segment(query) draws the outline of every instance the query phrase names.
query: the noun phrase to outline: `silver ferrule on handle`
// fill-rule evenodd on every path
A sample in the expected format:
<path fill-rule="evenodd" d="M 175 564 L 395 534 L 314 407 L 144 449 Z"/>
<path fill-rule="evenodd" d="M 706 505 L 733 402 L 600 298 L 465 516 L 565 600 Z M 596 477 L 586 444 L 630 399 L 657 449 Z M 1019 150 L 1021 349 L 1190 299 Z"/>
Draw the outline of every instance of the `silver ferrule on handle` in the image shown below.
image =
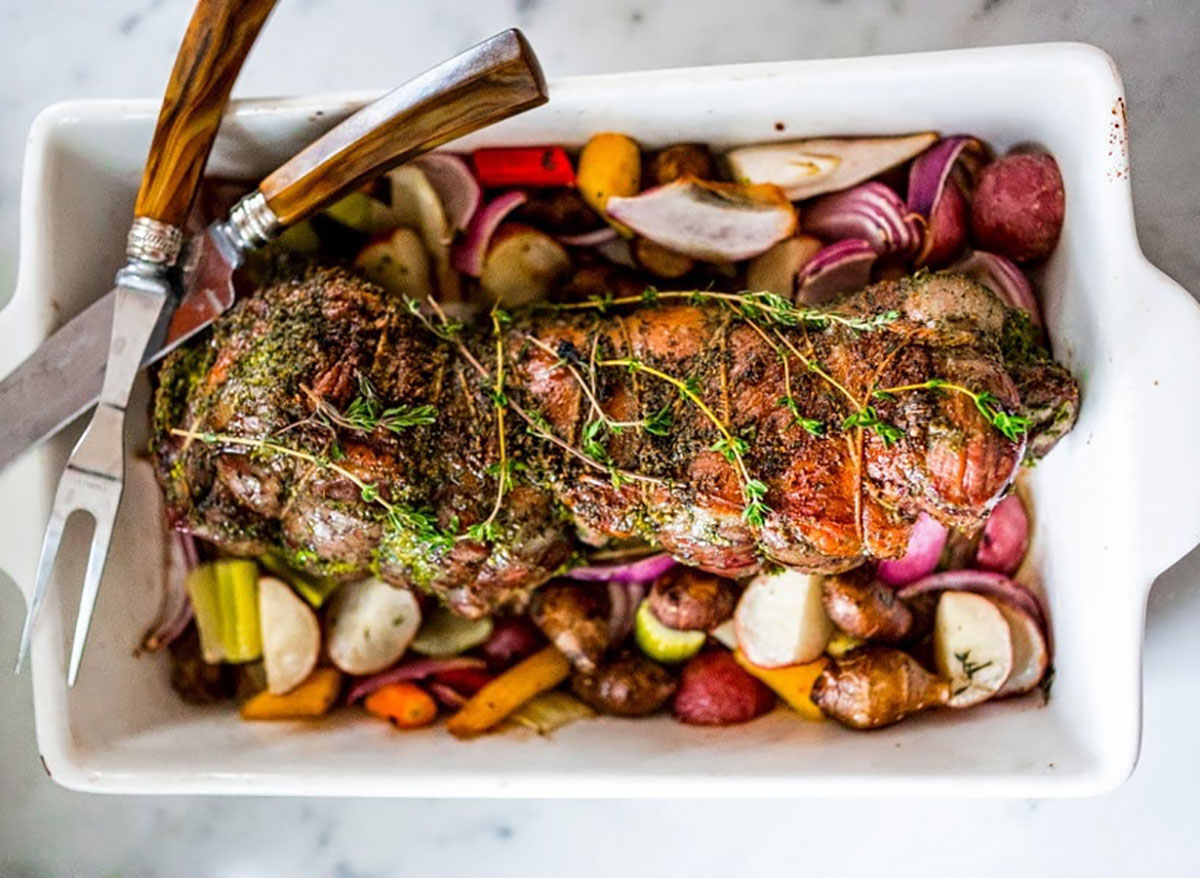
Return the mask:
<path fill-rule="evenodd" d="M 224 225 L 226 230 L 234 240 L 241 251 L 249 251 L 266 245 L 280 233 L 282 226 L 278 217 L 267 203 L 266 198 L 261 191 L 256 190 L 241 199 L 231 208 L 228 221 Z"/>
<path fill-rule="evenodd" d="M 178 227 L 146 217 L 136 217 L 127 236 L 126 255 L 129 259 L 168 267 L 173 265 L 179 254 L 183 241 L 182 231 Z"/>

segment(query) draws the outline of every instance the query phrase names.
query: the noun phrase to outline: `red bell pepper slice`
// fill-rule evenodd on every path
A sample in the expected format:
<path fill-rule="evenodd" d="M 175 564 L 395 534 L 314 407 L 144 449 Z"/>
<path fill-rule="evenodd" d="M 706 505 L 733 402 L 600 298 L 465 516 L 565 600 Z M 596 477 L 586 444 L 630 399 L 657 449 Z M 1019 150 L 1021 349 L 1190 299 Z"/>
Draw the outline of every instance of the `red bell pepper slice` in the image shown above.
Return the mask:
<path fill-rule="evenodd" d="M 575 184 L 575 174 L 569 158 L 564 149 L 558 146 L 540 147 L 492 148 L 476 150 L 471 156 L 473 170 L 480 184 L 485 187 L 502 187 L 513 186 L 536 187 L 571 186 Z"/>

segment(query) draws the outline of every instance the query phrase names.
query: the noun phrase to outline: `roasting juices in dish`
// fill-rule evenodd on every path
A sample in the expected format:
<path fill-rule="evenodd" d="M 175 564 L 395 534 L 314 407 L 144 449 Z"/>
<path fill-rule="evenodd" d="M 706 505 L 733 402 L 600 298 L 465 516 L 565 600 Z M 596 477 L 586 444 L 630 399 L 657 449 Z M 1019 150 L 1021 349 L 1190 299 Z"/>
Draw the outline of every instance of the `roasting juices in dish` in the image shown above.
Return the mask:
<path fill-rule="evenodd" d="M 1063 185 L 1050 155 L 993 156 L 973 137 L 913 136 L 814 140 L 736 148 L 718 156 L 694 143 L 647 151 L 621 133 L 598 133 L 575 155 L 555 145 L 428 156 L 395 171 L 289 234 L 255 270 L 255 286 L 208 334 L 171 355 L 157 375 L 152 456 L 179 551 L 151 646 L 170 642 L 176 686 L 190 700 L 238 699 L 245 719 L 308 719 L 352 703 L 405 729 L 437 721 L 464 738 L 516 722 L 542 732 L 597 713 L 638 717 L 669 708 L 685 724 L 745 723 L 781 704 L 808 721 L 831 717 L 853 728 L 877 728 L 931 707 L 961 708 L 1047 686 L 1051 660 L 1048 621 L 1037 595 L 1013 579 L 1028 550 L 1030 518 L 1016 480 L 1072 428 L 1079 403 L 1077 384 L 1046 350 L 1037 298 L 1025 272 L 1055 247 L 1064 214 Z"/>

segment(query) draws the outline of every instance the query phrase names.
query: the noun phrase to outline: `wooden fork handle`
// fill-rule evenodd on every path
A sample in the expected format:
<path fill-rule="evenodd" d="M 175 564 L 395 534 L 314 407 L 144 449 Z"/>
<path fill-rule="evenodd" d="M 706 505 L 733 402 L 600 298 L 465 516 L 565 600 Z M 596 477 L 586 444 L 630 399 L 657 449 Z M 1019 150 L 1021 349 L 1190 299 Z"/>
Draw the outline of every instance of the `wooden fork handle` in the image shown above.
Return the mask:
<path fill-rule="evenodd" d="M 191 207 L 234 82 L 249 51 L 276 0 L 198 0 L 170 76 L 136 200 L 135 216 L 177 228 L 181 227 Z"/>
<path fill-rule="evenodd" d="M 281 225 L 290 225 L 349 191 L 363 181 L 422 152 L 548 101 L 545 79 L 532 49 L 520 31 L 512 28 L 431 69 L 358 111 L 268 176 L 258 188 Z"/>

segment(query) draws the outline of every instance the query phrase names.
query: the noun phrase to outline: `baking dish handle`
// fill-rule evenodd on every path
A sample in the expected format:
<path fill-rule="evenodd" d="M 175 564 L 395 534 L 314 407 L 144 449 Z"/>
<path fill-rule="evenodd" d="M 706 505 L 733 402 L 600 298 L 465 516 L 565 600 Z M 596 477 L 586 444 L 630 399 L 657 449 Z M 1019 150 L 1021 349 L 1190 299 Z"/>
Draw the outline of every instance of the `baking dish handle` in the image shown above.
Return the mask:
<path fill-rule="evenodd" d="M 1138 298 L 1142 319 L 1136 322 L 1133 339 L 1140 362 L 1145 363 L 1132 378 L 1130 415 L 1134 418 L 1132 479 L 1140 534 L 1141 559 L 1145 566 L 1147 589 L 1156 577 L 1200 543 L 1200 490 L 1192 467 L 1200 445 L 1200 304 L 1184 288 L 1146 260 L 1133 288 Z"/>

